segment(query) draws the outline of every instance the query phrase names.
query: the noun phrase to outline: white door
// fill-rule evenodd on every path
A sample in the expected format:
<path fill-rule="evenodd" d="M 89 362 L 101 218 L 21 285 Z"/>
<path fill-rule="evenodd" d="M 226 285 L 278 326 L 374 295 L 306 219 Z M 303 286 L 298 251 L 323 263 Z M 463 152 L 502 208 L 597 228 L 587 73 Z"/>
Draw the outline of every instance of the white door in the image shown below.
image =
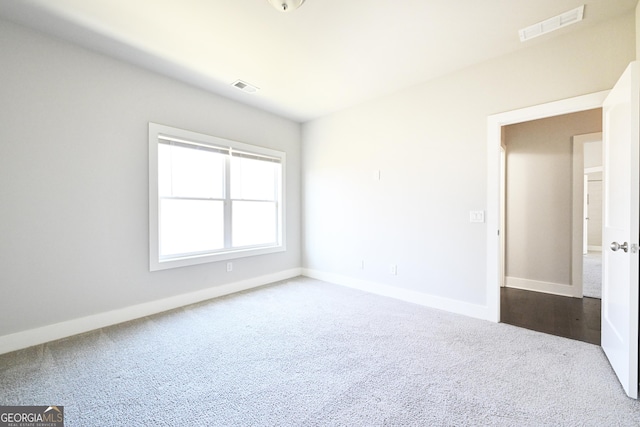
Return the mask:
<path fill-rule="evenodd" d="M 603 165 L 604 169 L 603 190 L 604 203 L 603 214 L 603 283 L 602 306 L 602 347 L 628 396 L 638 399 L 638 297 L 638 248 L 640 217 L 639 212 L 639 172 L 640 70 L 638 62 L 632 62 L 603 103 Z"/>

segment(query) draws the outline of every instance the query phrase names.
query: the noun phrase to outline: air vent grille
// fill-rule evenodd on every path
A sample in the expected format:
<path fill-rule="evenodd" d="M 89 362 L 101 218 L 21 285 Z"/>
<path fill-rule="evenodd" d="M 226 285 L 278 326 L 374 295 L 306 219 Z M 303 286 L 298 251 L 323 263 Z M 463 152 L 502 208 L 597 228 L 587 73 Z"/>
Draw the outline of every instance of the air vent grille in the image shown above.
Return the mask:
<path fill-rule="evenodd" d="M 231 85 L 247 93 L 255 93 L 257 92 L 259 88 L 241 80 L 237 80 Z"/>
<path fill-rule="evenodd" d="M 582 20 L 584 15 L 584 4 L 574 9 L 530 26 L 523 29 L 519 30 L 520 41 L 523 42 L 578 22 Z"/>

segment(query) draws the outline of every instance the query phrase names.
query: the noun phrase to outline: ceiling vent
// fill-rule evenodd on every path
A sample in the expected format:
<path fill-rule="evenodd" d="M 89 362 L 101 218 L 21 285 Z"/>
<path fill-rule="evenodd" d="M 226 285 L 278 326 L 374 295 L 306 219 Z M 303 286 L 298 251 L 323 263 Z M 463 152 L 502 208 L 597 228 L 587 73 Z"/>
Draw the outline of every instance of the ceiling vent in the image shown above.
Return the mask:
<path fill-rule="evenodd" d="M 241 80 L 237 80 L 231 85 L 243 91 L 244 92 L 252 94 L 257 92 L 259 88 L 256 87 L 248 83 Z"/>
<path fill-rule="evenodd" d="M 584 4 L 574 9 L 530 26 L 523 29 L 519 30 L 520 41 L 524 42 L 536 37 L 546 34 L 553 31 L 578 22 L 583 19 L 584 11 Z"/>

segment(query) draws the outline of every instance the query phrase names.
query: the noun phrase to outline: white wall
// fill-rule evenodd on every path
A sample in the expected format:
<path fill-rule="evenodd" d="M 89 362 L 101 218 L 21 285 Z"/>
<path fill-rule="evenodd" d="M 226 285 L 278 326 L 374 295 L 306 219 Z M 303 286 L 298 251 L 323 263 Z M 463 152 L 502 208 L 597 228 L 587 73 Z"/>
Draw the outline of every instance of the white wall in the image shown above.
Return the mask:
<path fill-rule="evenodd" d="M 573 183 L 573 136 L 602 131 L 602 109 L 586 111 L 506 126 L 505 131 L 506 155 L 506 264 L 507 286 L 522 287 L 523 280 L 529 282 L 527 288 L 535 291 L 538 282 L 543 290 L 545 284 L 572 285 Z"/>
<path fill-rule="evenodd" d="M 3 20 L 0 24 L 0 125 L 0 337 L 30 329 L 235 283 L 256 283 L 262 276 L 275 277 L 283 272 L 300 270 L 300 125 L 267 113 L 256 110 L 140 69 L 47 37 Z M 287 252 L 235 260 L 232 272 L 226 273 L 224 263 L 206 264 L 150 273 L 148 257 L 148 151 L 147 125 L 150 121 L 285 151 L 287 155 Z"/>
<path fill-rule="evenodd" d="M 469 304 L 480 307 L 486 305 L 486 224 L 469 223 L 469 210 L 486 210 L 487 181 L 486 124 L 488 115 L 611 88 L 635 54 L 634 12 L 591 29 L 574 32 L 531 45 L 514 54 L 499 58 L 383 98 L 307 123 L 303 127 L 303 236 L 303 264 L 310 274 L 362 287 L 393 289 L 431 297 L 436 306 L 444 301 L 461 304 L 460 311 L 466 311 Z M 389 264 L 398 264 L 398 275 L 389 274 Z M 371 172 L 380 169 L 382 179 L 374 182 Z M 363 258 L 365 269 L 359 269 Z"/>

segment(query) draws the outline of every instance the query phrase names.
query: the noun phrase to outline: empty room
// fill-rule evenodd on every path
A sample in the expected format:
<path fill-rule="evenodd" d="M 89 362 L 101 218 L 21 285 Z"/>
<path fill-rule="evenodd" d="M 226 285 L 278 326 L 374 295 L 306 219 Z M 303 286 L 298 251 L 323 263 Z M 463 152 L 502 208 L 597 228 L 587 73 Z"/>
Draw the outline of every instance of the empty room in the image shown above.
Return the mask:
<path fill-rule="evenodd" d="M 53 426 L 208 425 L 223 426 L 640 425 L 638 397 L 638 317 L 640 82 L 640 11 L 637 0 L 416 0 L 388 2 L 365 0 L 90 0 L 0 0 L 0 427 L 25 423 Z M 549 297 L 580 305 L 585 293 L 583 246 L 600 249 L 598 317 L 589 341 L 536 328 L 536 322 L 561 329 L 557 319 L 577 317 Z M 582 228 L 588 212 L 588 171 L 601 189 L 601 223 L 588 243 Z M 586 166 L 582 136 L 601 131 L 598 170 Z M 529 292 L 522 308 L 507 307 L 511 317 L 529 319 L 522 325 L 505 319 L 505 292 Z M 557 144 L 544 133 L 557 118 L 571 117 L 571 130 Z M 539 139 L 524 134 L 530 123 L 538 123 Z"/>

